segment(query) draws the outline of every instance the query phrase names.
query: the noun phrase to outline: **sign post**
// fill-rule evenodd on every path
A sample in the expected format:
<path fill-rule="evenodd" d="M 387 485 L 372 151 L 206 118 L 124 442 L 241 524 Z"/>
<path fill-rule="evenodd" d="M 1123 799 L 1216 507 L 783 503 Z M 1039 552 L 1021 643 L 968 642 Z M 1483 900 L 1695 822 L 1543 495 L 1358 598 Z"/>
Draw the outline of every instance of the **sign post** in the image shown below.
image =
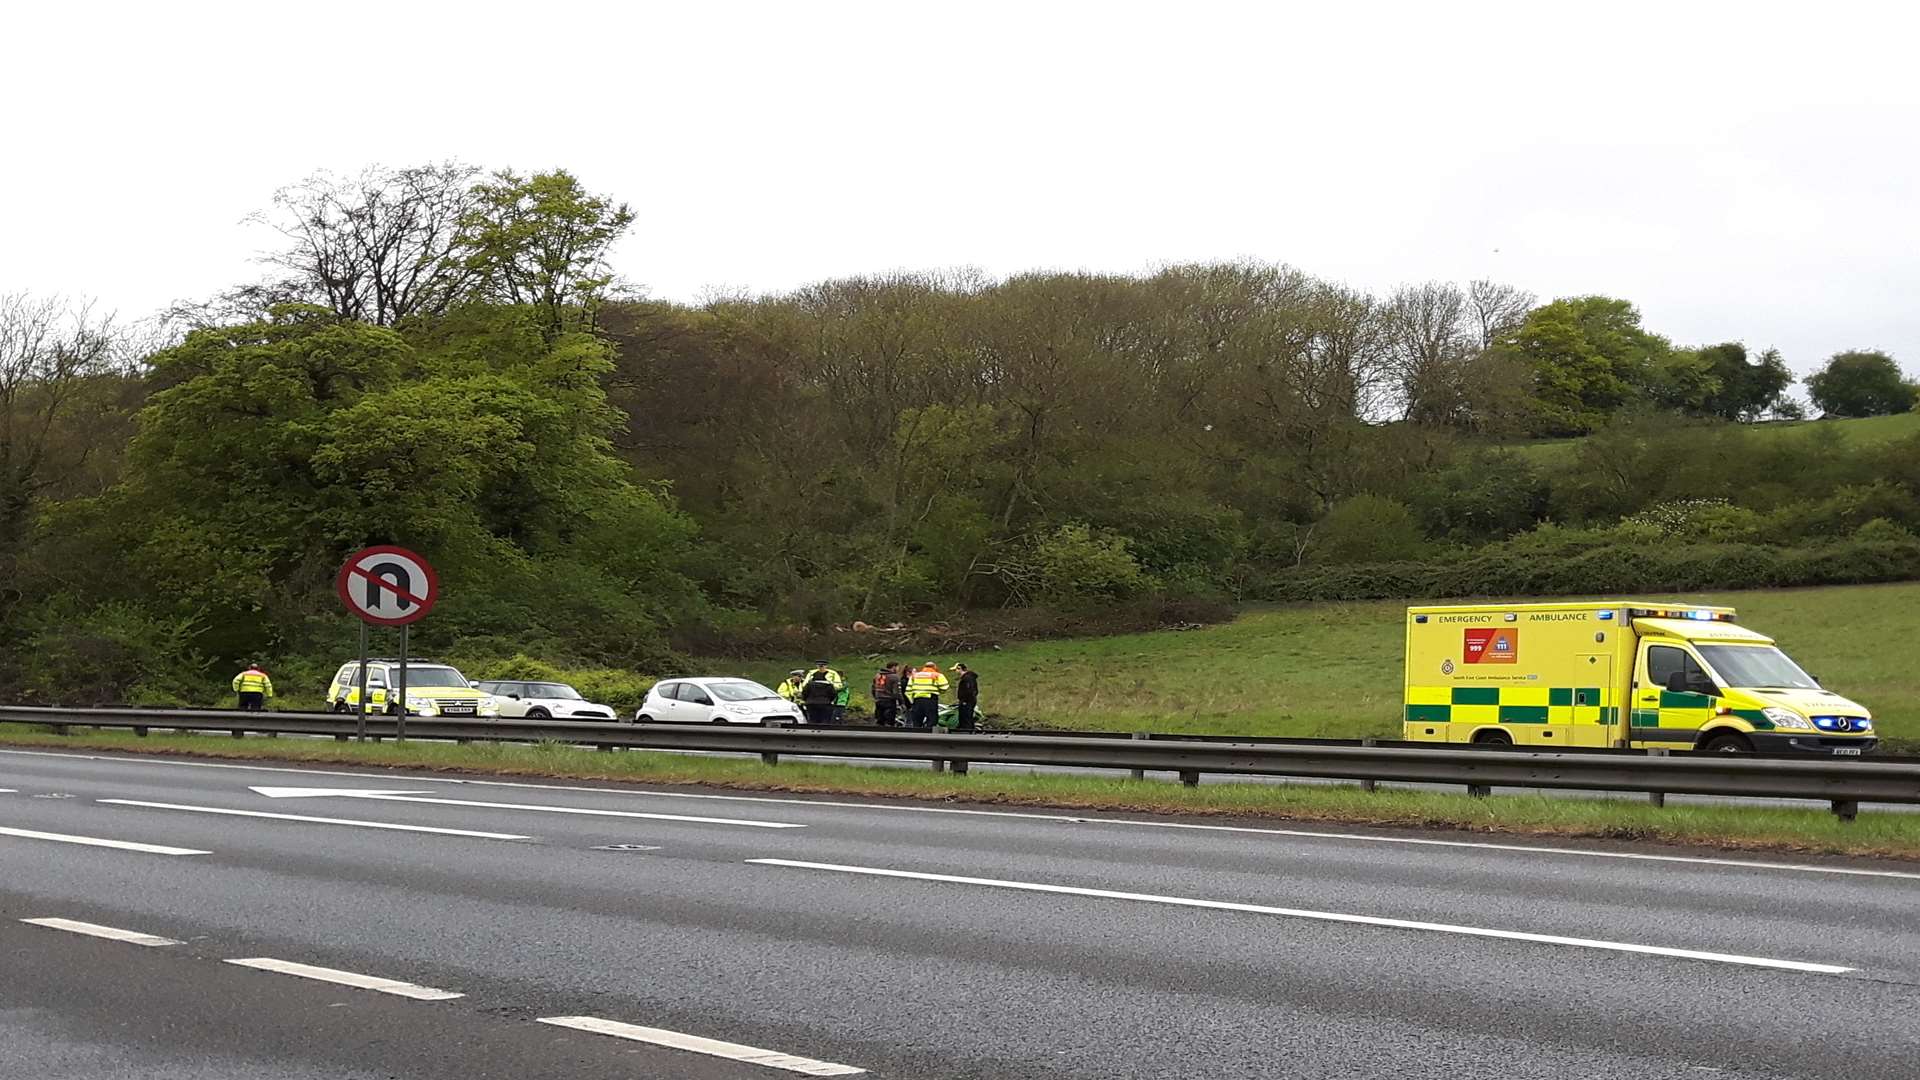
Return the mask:
<path fill-rule="evenodd" d="M 406 677 L 410 625 L 428 613 L 437 601 L 438 578 L 430 564 L 422 557 L 406 549 L 392 546 L 377 546 L 364 549 L 350 557 L 337 576 L 336 589 L 348 609 L 362 621 L 360 639 L 359 700 L 357 730 L 359 738 L 364 741 L 367 698 L 367 623 L 401 628 L 399 670 L 389 693 L 389 704 L 397 703 L 396 738 L 404 739 L 407 710 Z"/>
<path fill-rule="evenodd" d="M 367 677 L 368 645 L 368 624 L 362 620 L 359 625 L 359 643 L 357 676 L 358 690 L 356 726 L 356 741 L 365 743 L 367 737 L 366 722 L 368 700 Z"/>

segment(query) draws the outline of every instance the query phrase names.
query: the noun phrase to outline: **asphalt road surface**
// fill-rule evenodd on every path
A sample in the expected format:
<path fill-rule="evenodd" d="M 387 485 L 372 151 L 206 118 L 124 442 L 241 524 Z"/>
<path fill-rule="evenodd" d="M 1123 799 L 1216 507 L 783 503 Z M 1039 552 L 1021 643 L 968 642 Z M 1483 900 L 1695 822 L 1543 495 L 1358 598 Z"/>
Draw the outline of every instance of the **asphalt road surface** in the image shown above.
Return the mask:
<path fill-rule="evenodd" d="M 893 1078 L 1501 1077 L 1612 1078 L 1786 1077 L 1909 1080 L 1920 1072 L 1920 866 L 1699 855 L 1670 849 L 1479 841 L 1453 834 L 1362 833 L 665 790 L 536 783 L 0 750 L 0 1078 L 734 1078 L 865 1074 Z"/>

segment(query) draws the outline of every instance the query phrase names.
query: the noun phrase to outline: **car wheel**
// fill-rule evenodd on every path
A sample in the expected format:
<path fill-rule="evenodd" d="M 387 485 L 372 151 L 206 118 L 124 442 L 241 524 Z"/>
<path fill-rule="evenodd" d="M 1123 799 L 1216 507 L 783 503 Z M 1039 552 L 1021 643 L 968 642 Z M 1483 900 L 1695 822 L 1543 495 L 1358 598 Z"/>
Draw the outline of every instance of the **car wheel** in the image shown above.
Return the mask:
<path fill-rule="evenodd" d="M 1701 748 L 1708 752 L 1729 754 L 1748 753 L 1754 751 L 1751 742 L 1742 735 L 1729 733 L 1716 736 L 1708 740 Z"/>
<path fill-rule="evenodd" d="M 532 708 L 526 714 L 526 719 L 533 720 L 548 720 L 552 718 L 550 712 L 543 708 Z"/>
<path fill-rule="evenodd" d="M 1506 732 L 1492 731 L 1484 731 L 1477 734 L 1473 739 L 1473 743 L 1479 745 L 1509 747 L 1513 745 L 1511 737 Z"/>
<path fill-rule="evenodd" d="M 636 718 L 634 722 L 638 724 L 651 723 L 655 722 L 653 717 L 645 713 L 641 713 Z"/>
<path fill-rule="evenodd" d="M 723 716 L 716 716 L 711 719 L 711 723 L 718 724 L 726 724 L 730 722 Z"/>

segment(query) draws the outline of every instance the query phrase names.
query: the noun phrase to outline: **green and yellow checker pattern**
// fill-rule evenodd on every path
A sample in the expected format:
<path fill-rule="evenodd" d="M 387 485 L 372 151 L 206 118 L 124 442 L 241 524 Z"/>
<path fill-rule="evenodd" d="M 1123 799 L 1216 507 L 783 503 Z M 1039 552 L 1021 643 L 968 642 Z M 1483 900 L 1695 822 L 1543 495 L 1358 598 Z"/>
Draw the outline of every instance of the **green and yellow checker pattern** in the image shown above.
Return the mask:
<path fill-rule="evenodd" d="M 1407 723 L 1522 724 L 1574 724 L 1578 707 L 1581 721 L 1612 724 L 1618 718 L 1610 689 L 1602 687 L 1472 687 L 1456 686 L 1452 687 L 1409 687 L 1406 692 L 1406 718 Z"/>

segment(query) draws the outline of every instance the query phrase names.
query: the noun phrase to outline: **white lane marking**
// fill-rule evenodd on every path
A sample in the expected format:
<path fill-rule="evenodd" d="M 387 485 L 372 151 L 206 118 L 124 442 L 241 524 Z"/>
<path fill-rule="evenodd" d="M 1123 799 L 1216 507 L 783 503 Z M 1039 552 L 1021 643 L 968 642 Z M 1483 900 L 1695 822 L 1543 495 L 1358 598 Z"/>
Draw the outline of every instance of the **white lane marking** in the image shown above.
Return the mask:
<path fill-rule="evenodd" d="M 538 804 L 504 803 L 431 797 L 409 793 L 290 787 L 252 787 L 254 792 L 273 798 L 327 796 L 410 803 L 579 815 L 784 829 L 805 828 L 803 824 L 752 820 L 599 809 Z"/>
<path fill-rule="evenodd" d="M 464 994 L 425 987 L 406 982 L 270 958 L 225 959 L 228 964 L 369 990 L 421 1001 L 437 1001 L 461 998 Z"/>
<path fill-rule="evenodd" d="M 1401 929 L 1415 930 L 1672 957 L 1821 974 L 1840 974 L 1856 970 L 1851 967 L 1611 941 L 1332 912 L 1028 882 L 766 858 L 746 861 L 755 864 L 871 876 L 971 885 L 1020 891 L 1093 897 Z"/>
<path fill-rule="evenodd" d="M 0 788 L 0 794 L 9 793 L 17 793 L 17 789 Z"/>
<path fill-rule="evenodd" d="M 286 814 L 213 807 L 122 799 L 99 799 L 104 804 L 192 812 L 226 816 L 235 816 L 386 830 L 424 833 L 500 840 L 523 841 L 533 839 L 528 836 L 502 833 L 317 816 Z"/>
<path fill-rule="evenodd" d="M 588 1016 L 538 1017 L 540 1023 L 698 1053 L 813 1076 L 845 1076 L 865 1073 L 862 1068 L 822 1061 L 656 1028 L 639 1026 Z"/>
<path fill-rule="evenodd" d="M 1386 836 L 1277 828 L 1082 816 L 1028 812 L 777 797 L 629 789 L 590 786 L 408 775 L 399 778 L 409 781 L 609 795 L 693 799 L 913 813 L 960 815 L 1067 823 L 1193 830 L 1311 839 L 1485 850 L 1516 853 L 1596 858 L 1905 880 L 1920 880 L 1920 872 L 1662 854 L 1607 851 L 1475 841 Z M 389 780 L 397 778 L 391 774 L 147 758 L 136 759 L 60 752 L 0 749 L 0 754 L 59 758 L 139 766 L 158 765 Z"/>
<path fill-rule="evenodd" d="M 0 827 L 0 836 L 10 836 L 28 839 L 35 839 L 153 854 L 183 856 L 212 854 L 209 851 L 160 845 L 21 829 Z"/>
<path fill-rule="evenodd" d="M 115 928 L 81 921 L 50 917 L 21 919 L 23 923 L 105 939 L 152 947 L 179 945 L 180 941 L 146 933 Z"/>

